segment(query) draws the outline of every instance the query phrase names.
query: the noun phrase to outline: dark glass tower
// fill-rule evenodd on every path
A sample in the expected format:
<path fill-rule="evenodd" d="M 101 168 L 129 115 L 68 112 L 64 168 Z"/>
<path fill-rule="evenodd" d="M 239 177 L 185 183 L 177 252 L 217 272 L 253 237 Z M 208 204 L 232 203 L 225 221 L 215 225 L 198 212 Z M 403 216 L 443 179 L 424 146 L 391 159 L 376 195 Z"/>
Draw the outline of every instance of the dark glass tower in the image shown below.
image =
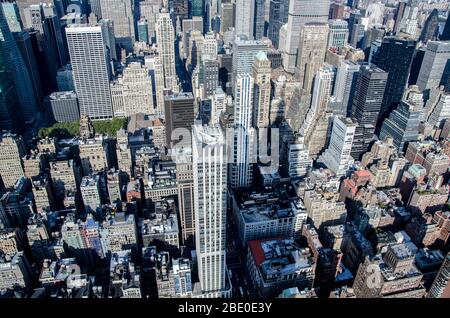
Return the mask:
<path fill-rule="evenodd" d="M 204 17 L 205 7 L 205 0 L 192 0 L 191 5 L 191 17 L 194 16 Z"/>
<path fill-rule="evenodd" d="M 353 101 L 353 120 L 357 123 L 351 155 L 357 160 L 359 160 L 361 155 L 366 152 L 373 139 L 376 125 L 378 121 L 381 107 L 388 77 L 388 73 L 373 65 L 369 66 L 365 65 L 361 66 L 356 86 L 356 90 Z"/>
<path fill-rule="evenodd" d="M 406 87 L 410 70 L 416 47 L 416 43 L 414 40 L 402 39 L 395 37 L 384 37 L 382 44 L 373 59 L 373 63 L 378 67 L 388 73 L 388 77 L 381 110 L 380 118 L 383 119 L 387 117 L 392 109 L 394 109 L 402 99 L 404 91 Z M 378 124 L 381 125 L 381 120 Z"/>
<path fill-rule="evenodd" d="M 450 40 L 450 17 L 448 17 L 446 22 L 442 33 L 440 37 L 441 42 L 442 41 L 446 41 Z"/>
<path fill-rule="evenodd" d="M 257 40 L 261 39 L 264 35 L 264 30 L 265 20 L 264 13 L 265 15 L 264 8 L 265 0 L 256 0 L 255 3 L 255 7 L 254 28 L 254 39 Z"/>
<path fill-rule="evenodd" d="M 268 30 L 268 37 L 272 42 L 272 43 L 277 49 L 279 45 L 279 32 L 283 24 L 287 23 L 289 2 L 288 0 L 270 0 L 270 14 Z"/>

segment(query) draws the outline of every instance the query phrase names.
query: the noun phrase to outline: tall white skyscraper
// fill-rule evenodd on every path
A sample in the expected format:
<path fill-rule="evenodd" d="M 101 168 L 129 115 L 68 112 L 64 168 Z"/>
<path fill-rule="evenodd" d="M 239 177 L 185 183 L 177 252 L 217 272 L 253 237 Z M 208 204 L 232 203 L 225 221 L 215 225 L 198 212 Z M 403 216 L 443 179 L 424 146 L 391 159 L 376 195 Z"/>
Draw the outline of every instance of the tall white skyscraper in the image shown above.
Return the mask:
<path fill-rule="evenodd" d="M 160 56 L 145 56 L 145 65 L 149 71 L 149 73 L 152 79 L 152 83 L 153 95 L 156 96 L 156 113 L 164 119 L 164 114 L 165 110 L 164 105 L 164 76 L 163 67 Z"/>
<path fill-rule="evenodd" d="M 307 23 L 314 22 L 327 23 L 329 14 L 330 0 L 291 0 L 289 2 L 288 21 L 286 25 L 286 42 L 283 48 L 283 67 L 287 72 L 294 73 L 296 64 L 297 55 L 297 51 L 299 47 L 300 35 L 300 31 L 302 26 Z M 280 34 L 280 41 L 282 37 L 282 34 Z M 284 32 L 281 29 L 280 32 Z"/>
<path fill-rule="evenodd" d="M 318 161 L 323 163 L 338 176 L 344 175 L 349 168 L 350 164 L 352 164 L 354 160 L 351 154 L 351 150 L 355 133 L 356 125 L 350 118 L 335 116 L 333 122 L 333 126 L 329 146 L 319 158 Z"/>
<path fill-rule="evenodd" d="M 203 293 L 215 293 L 225 289 L 226 265 L 225 255 L 226 251 L 226 212 L 227 190 L 227 170 L 225 137 L 220 126 L 203 126 L 197 122 L 193 127 L 193 168 L 194 190 L 195 224 L 195 234 L 198 271 L 201 289 Z"/>
<path fill-rule="evenodd" d="M 116 43 L 122 46 L 130 53 L 133 49 L 133 45 L 135 41 L 134 14 L 134 2 L 131 0 L 100 0 L 101 14 L 102 19 L 109 19 L 113 21 L 115 38 L 116 38 Z"/>
<path fill-rule="evenodd" d="M 255 4 L 255 0 L 236 0 L 235 6 L 236 10 L 235 19 L 235 34 L 239 36 L 240 35 L 245 35 L 249 41 L 253 39 L 254 18 Z"/>
<path fill-rule="evenodd" d="M 253 101 L 253 90 L 254 82 L 252 76 L 247 73 L 245 74 L 238 74 L 236 80 L 234 90 L 234 119 L 233 158 L 232 169 L 230 177 L 231 185 L 233 189 L 250 186 L 252 182 L 252 165 L 250 161 L 254 153 L 253 149 L 254 143 L 252 131 Z"/>
<path fill-rule="evenodd" d="M 161 12 L 158 16 L 156 24 L 156 34 L 158 50 L 161 60 L 163 67 L 165 86 L 166 89 L 178 92 L 176 69 L 175 68 L 175 47 L 174 30 L 170 14 L 166 12 Z"/>
<path fill-rule="evenodd" d="M 450 41 L 429 41 L 427 46 L 421 67 L 419 73 L 417 81 L 417 85 L 421 91 L 422 90 L 438 88 L 441 82 L 442 76 L 446 67 L 447 62 L 450 57 Z"/>
<path fill-rule="evenodd" d="M 110 64 L 108 51 L 105 42 L 105 37 L 104 35 L 107 31 L 105 25 L 97 26 L 90 26 L 79 24 L 74 24 L 66 28 L 67 41 L 71 60 L 75 90 L 78 96 L 80 111 L 80 115 L 87 115 L 92 119 L 107 119 L 113 116 L 109 79 L 110 79 Z"/>

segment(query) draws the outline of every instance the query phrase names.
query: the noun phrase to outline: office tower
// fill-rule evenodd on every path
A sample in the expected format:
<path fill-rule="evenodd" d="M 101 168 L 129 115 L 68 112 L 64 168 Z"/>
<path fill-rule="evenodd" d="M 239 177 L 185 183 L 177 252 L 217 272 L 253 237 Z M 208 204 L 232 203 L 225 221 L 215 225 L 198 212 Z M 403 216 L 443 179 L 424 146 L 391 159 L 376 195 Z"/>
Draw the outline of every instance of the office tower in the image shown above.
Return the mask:
<path fill-rule="evenodd" d="M 341 114 L 347 117 L 351 116 L 352 110 L 351 108 L 356 86 L 358 73 L 359 71 L 360 65 L 348 60 L 343 60 L 340 64 L 337 71 L 336 79 L 334 89 L 334 96 L 337 103 L 341 103 Z"/>
<path fill-rule="evenodd" d="M 22 31 L 22 24 L 21 17 L 19 12 L 19 8 L 16 2 L 1 2 L 0 5 L 3 9 L 4 15 L 6 19 L 9 28 L 11 32 L 18 32 Z"/>
<path fill-rule="evenodd" d="M 406 87 L 413 58 L 415 53 L 416 41 L 394 37 L 385 37 L 380 47 L 375 55 L 373 56 L 372 63 L 381 69 L 388 73 L 388 77 L 382 105 L 380 118 L 385 119 L 392 109 L 399 103 L 403 96 L 404 91 Z"/>
<path fill-rule="evenodd" d="M 178 193 L 178 204 L 179 208 L 182 240 L 185 245 L 188 243 L 193 244 L 192 240 L 195 234 L 194 200 L 194 185 L 193 174 L 192 151 L 192 147 L 187 147 L 185 148 L 178 148 L 176 153 L 172 154 L 175 158 L 177 175 L 176 173 Z"/>
<path fill-rule="evenodd" d="M 89 213 L 95 212 L 101 206 L 100 185 L 101 187 L 100 181 L 101 182 L 99 173 L 92 175 L 84 176 L 81 181 L 80 186 L 80 190 L 86 212 Z"/>
<path fill-rule="evenodd" d="M 14 34 L 17 46 L 22 56 L 23 60 L 30 75 L 32 83 L 33 93 L 35 98 L 39 103 L 43 100 L 44 96 L 44 88 L 47 92 L 53 89 L 53 86 L 50 82 L 54 81 L 48 77 L 49 73 L 46 66 L 48 62 L 44 61 L 44 65 L 38 66 L 42 60 L 39 60 L 39 56 L 35 55 L 35 51 L 33 45 L 33 41 L 29 33 L 25 31 L 23 31 Z"/>
<path fill-rule="evenodd" d="M 343 19 L 345 10 L 345 6 L 344 4 L 336 3 L 332 3 L 330 6 L 330 11 L 329 18 L 333 20 L 336 20 Z"/>
<path fill-rule="evenodd" d="M 431 111 L 427 119 L 427 121 L 430 125 L 438 127 L 442 127 L 444 125 L 444 121 L 448 118 L 450 118 L 450 93 L 446 92 L 444 92 L 438 97 L 436 103 L 434 107 Z"/>
<path fill-rule="evenodd" d="M 1 261 L 3 266 L 0 269 L 0 276 L 3 278 L 0 282 L 0 289 L 5 290 L 14 290 L 20 288 L 26 289 L 31 283 L 33 279 L 33 273 L 30 265 L 23 251 L 16 253 L 12 258 L 10 257 L 8 258 L 1 254 Z"/>
<path fill-rule="evenodd" d="M 84 175 L 87 175 L 91 173 L 99 172 L 109 167 L 111 161 L 109 151 L 110 146 L 108 140 L 102 136 L 94 138 L 85 138 L 79 141 L 79 156 L 81 160 L 81 164 L 83 169 Z"/>
<path fill-rule="evenodd" d="M 50 107 L 48 109 L 51 111 L 52 119 L 57 122 L 71 122 L 78 121 L 80 117 L 80 113 L 78 105 L 78 101 L 77 96 L 74 91 L 58 91 L 60 92 L 55 92 L 46 97 L 45 104 Z"/>
<path fill-rule="evenodd" d="M 75 192 L 81 178 L 81 173 L 80 169 L 73 160 L 63 160 L 61 161 L 55 161 L 50 163 L 50 173 L 52 181 L 56 202 L 59 207 L 64 207 L 65 205 L 64 201 L 67 195 L 69 195 Z"/>
<path fill-rule="evenodd" d="M 143 42 L 148 44 L 150 43 L 149 38 L 148 23 L 146 19 L 142 19 L 142 18 L 138 21 L 137 25 L 138 31 L 138 40 L 139 42 Z"/>
<path fill-rule="evenodd" d="M 111 82 L 111 92 L 114 117 L 128 117 L 136 113 L 155 114 L 153 103 L 152 84 L 151 77 L 149 76 L 147 68 L 139 62 L 131 62 L 124 68 L 122 73 L 115 81 Z"/>
<path fill-rule="evenodd" d="M 211 97 L 211 116 L 210 125 L 214 125 L 219 123 L 222 115 L 225 112 L 227 104 L 227 95 L 226 95 L 221 87 L 218 87 Z"/>
<path fill-rule="evenodd" d="M 233 141 L 233 159 L 230 176 L 231 186 L 234 189 L 245 187 L 249 187 L 252 183 L 253 171 L 253 166 L 251 162 L 254 154 L 253 150 L 255 141 L 252 128 L 253 110 L 253 91 L 254 81 L 250 74 L 238 74 L 236 80 L 234 90 L 234 115 L 233 132 L 234 136 Z"/>
<path fill-rule="evenodd" d="M 355 94 L 353 99 L 352 112 L 352 119 L 358 123 L 355 134 L 352 155 L 355 160 L 359 160 L 362 153 L 366 151 L 373 138 L 381 107 L 383 98 L 388 75 L 388 73 L 375 66 L 369 66 L 365 65 L 360 67 Z"/>
<path fill-rule="evenodd" d="M 212 59 L 207 55 L 203 55 L 203 58 L 201 66 L 201 70 L 203 89 L 203 99 L 207 99 L 207 98 L 211 97 L 216 90 L 219 84 L 218 71 L 219 73 L 219 63 L 216 59 Z"/>
<path fill-rule="evenodd" d="M 360 13 L 350 13 L 349 20 L 348 18 L 349 33 L 349 37 L 348 41 L 351 46 L 355 48 L 357 48 L 361 47 L 363 36 L 364 38 L 364 27 L 362 24 L 362 18 Z"/>
<path fill-rule="evenodd" d="M 439 14 L 437 9 L 433 9 L 433 10 L 430 14 L 426 20 L 421 33 L 419 40 L 423 42 L 424 43 L 426 43 L 431 40 L 435 40 L 437 38 L 439 30 Z"/>
<path fill-rule="evenodd" d="M 351 150 L 356 126 L 350 118 L 335 116 L 333 120 L 333 125 L 329 145 L 325 152 L 317 159 L 324 164 L 338 176 L 344 176 L 354 161 L 351 155 Z"/>
<path fill-rule="evenodd" d="M 443 29 L 442 32 L 441 36 L 438 38 L 442 41 L 449 41 L 450 39 L 450 17 L 448 17 L 446 21 Z"/>
<path fill-rule="evenodd" d="M 51 182 L 49 181 L 47 176 L 43 175 L 38 175 L 40 176 L 32 177 L 32 190 L 34 201 L 35 210 L 37 213 L 44 214 L 49 210 L 55 207 L 54 202 L 53 192 L 51 186 Z"/>
<path fill-rule="evenodd" d="M 0 176 L 3 183 L 6 189 L 13 189 L 16 183 L 20 177 L 24 176 L 22 160 L 21 158 L 25 155 L 25 149 L 22 140 L 19 136 L 5 132 L 0 135 L 0 157 L 1 161 L 0 168 Z"/>
<path fill-rule="evenodd" d="M 255 0 L 236 0 L 235 7 L 235 35 L 238 36 L 244 35 L 249 40 L 253 40 L 253 34 L 255 14 Z"/>
<path fill-rule="evenodd" d="M 329 29 L 328 24 L 318 23 L 308 23 L 303 25 L 298 35 L 299 43 L 297 58 L 296 71 L 301 86 L 308 93 L 310 92 L 314 76 L 324 62 L 327 49 L 327 42 Z"/>
<path fill-rule="evenodd" d="M 163 67 L 163 74 L 165 86 L 166 89 L 176 92 L 178 91 L 177 77 L 175 67 L 175 47 L 174 30 L 170 16 L 170 14 L 165 12 L 161 12 L 158 16 L 156 24 L 156 36 L 158 48 L 158 52 L 160 56 Z"/>
<path fill-rule="evenodd" d="M 254 100 L 253 105 L 254 109 L 253 114 L 253 126 L 259 128 L 267 128 L 269 125 L 269 114 L 271 90 L 271 83 L 270 79 L 271 69 L 271 64 L 266 55 L 262 50 L 255 56 L 252 69 L 252 76 L 254 80 Z"/>
<path fill-rule="evenodd" d="M 0 41 L 9 74 L 11 77 L 17 92 L 21 109 L 25 122 L 29 122 L 33 121 L 38 110 L 38 101 L 33 94 L 33 90 L 32 79 L 15 41 L 13 35 L 10 31 L 3 12 L 3 6 L 0 9 L 0 32 L 1 36 Z"/>
<path fill-rule="evenodd" d="M 125 215 L 125 213 L 116 213 L 115 216 L 108 219 L 103 222 L 101 232 L 103 250 L 108 250 L 112 252 L 119 252 L 123 250 L 132 250 L 135 254 L 137 247 L 137 233 L 135 221 L 135 217 L 133 214 Z"/>
<path fill-rule="evenodd" d="M 238 74 L 244 74 L 246 73 L 251 74 L 252 70 L 252 66 L 254 58 L 260 51 L 267 52 L 267 44 L 259 40 L 250 41 L 243 39 L 239 37 L 236 37 L 233 43 L 233 54 L 232 58 L 233 74 L 233 82 L 236 79 Z"/>
<path fill-rule="evenodd" d="M 13 82 L 9 75 L 8 70 L 6 63 L 6 59 L 4 55 L 2 47 L 0 45 L 0 130 L 7 130 L 15 133 L 20 132 L 23 128 L 23 118 L 20 111 L 20 106 L 19 101 L 15 87 Z"/>
<path fill-rule="evenodd" d="M 392 137 L 394 146 L 400 151 L 403 151 L 405 143 L 417 140 L 419 136 L 419 124 L 423 114 L 423 105 L 422 94 L 415 88 L 413 88 L 406 97 L 405 99 L 401 101 L 397 108 L 390 113 L 389 118 L 386 118 L 382 124 L 379 136 L 380 140 L 384 140 L 388 137 Z M 415 97 L 419 96 L 418 102 L 415 102 Z"/>
<path fill-rule="evenodd" d="M 68 64 L 64 66 L 59 70 L 58 70 L 56 78 L 58 91 L 74 91 L 75 89 L 73 79 L 72 67 L 71 64 Z"/>
<path fill-rule="evenodd" d="M 254 31 L 253 35 L 256 40 L 260 39 L 264 36 L 265 20 L 265 0 L 255 0 L 254 19 L 254 25 L 253 29 Z"/>
<path fill-rule="evenodd" d="M 78 25 L 74 24 L 66 28 L 66 33 L 73 72 L 74 83 L 79 102 L 80 114 L 89 116 L 92 119 L 104 119 L 111 118 L 113 114 L 111 97 L 109 81 L 110 77 L 110 62 L 104 36 L 105 30 L 105 26 L 94 26 Z"/>
<path fill-rule="evenodd" d="M 148 25 L 148 34 L 150 43 L 154 43 L 156 39 L 156 30 L 155 25 L 159 12 L 161 8 L 161 0 L 142 0 L 138 3 L 140 14 L 140 18 L 146 20 Z"/>
<path fill-rule="evenodd" d="M 420 90 L 425 90 L 437 88 L 440 86 L 443 75 L 446 68 L 447 62 L 450 58 L 450 41 L 443 42 L 439 41 L 429 41 L 427 46 L 421 67 L 418 75 L 417 84 Z"/>
<path fill-rule="evenodd" d="M 398 31 L 410 35 L 408 36 L 416 37 L 417 30 L 418 26 L 418 16 L 419 10 L 418 6 L 417 6 L 412 3 L 407 3 L 409 4 L 405 6 L 403 13 L 402 19 L 401 19 Z"/>
<path fill-rule="evenodd" d="M 404 11 L 406 7 L 406 1 L 399 1 L 398 3 L 394 17 L 395 22 L 394 24 L 393 31 L 395 35 L 399 30 L 402 18 L 403 18 Z"/>
<path fill-rule="evenodd" d="M 173 0 L 173 9 L 176 20 L 177 18 L 181 20 L 187 19 L 189 18 L 188 1 L 189 0 Z"/>
<path fill-rule="evenodd" d="M 131 0 L 100 0 L 101 14 L 102 19 L 108 19 L 113 21 L 114 31 L 114 35 L 117 43 L 120 47 L 125 48 L 128 52 L 132 52 L 135 39 L 134 14 L 134 5 Z"/>
<path fill-rule="evenodd" d="M 195 118 L 194 107 L 195 100 L 191 92 L 187 93 L 178 93 L 166 96 L 165 101 L 166 138 L 166 145 L 169 149 L 178 144 L 187 146 L 192 142 L 190 141 L 192 126 Z M 176 144 L 172 143 L 176 141 Z"/>
<path fill-rule="evenodd" d="M 428 298 L 450 298 L 450 253 L 448 253 L 444 260 L 437 274 L 436 278 L 435 278 L 427 295 Z"/>
<path fill-rule="evenodd" d="M 132 172 L 132 160 L 131 151 L 128 140 L 128 135 L 127 130 L 121 129 L 117 131 L 116 137 L 117 141 L 116 149 L 116 153 L 118 165 L 119 170 L 127 173 L 130 178 L 132 175 L 131 170 Z"/>
<path fill-rule="evenodd" d="M 332 90 L 332 84 L 334 77 L 334 71 L 332 67 L 328 65 L 325 65 L 318 70 L 314 78 L 314 86 L 312 92 L 312 96 L 310 108 L 307 114 L 300 131 L 303 135 L 305 139 L 305 143 L 311 157 L 315 159 L 326 145 L 330 117 L 332 114 L 328 109 L 328 104 Z"/>
<path fill-rule="evenodd" d="M 270 11 L 269 16 L 268 37 L 272 42 L 273 45 L 277 48 L 279 48 L 279 35 L 281 27 L 286 23 L 288 19 L 288 15 L 289 1 L 287 0 L 270 0 L 269 11 Z"/>
<path fill-rule="evenodd" d="M 225 289 L 226 261 L 225 257 L 226 233 L 227 176 L 226 143 L 224 134 L 219 126 L 202 126 L 197 122 L 193 127 L 193 139 L 192 143 L 193 151 L 194 201 L 195 217 L 196 249 L 199 278 L 202 292 L 216 292 Z"/>
<path fill-rule="evenodd" d="M 235 15 L 234 11 L 235 9 L 235 4 L 233 3 L 221 3 L 221 22 L 220 29 L 221 33 L 223 33 L 227 31 L 235 25 L 234 19 Z"/>
<path fill-rule="evenodd" d="M 199 17 L 203 17 L 205 10 L 205 0 L 192 0 L 191 3 L 191 12 L 190 16 L 194 17 L 195 16 Z"/>
<path fill-rule="evenodd" d="M 163 67 L 162 62 L 160 56 L 146 56 L 145 59 L 145 65 L 148 70 L 152 80 L 152 86 L 154 99 L 153 103 L 156 104 L 156 111 L 155 109 L 156 114 L 162 118 L 164 118 L 164 80 Z"/>
<path fill-rule="evenodd" d="M 336 48 L 340 49 L 347 45 L 349 33 L 347 21 L 343 20 L 331 20 L 328 22 L 329 26 L 329 31 L 327 48 Z"/>
<path fill-rule="evenodd" d="M 289 7 L 287 25 L 286 30 L 287 34 L 286 42 L 283 48 L 283 66 L 286 71 L 293 74 L 295 70 L 299 46 L 301 47 L 300 42 L 301 42 L 300 38 L 301 30 L 304 24 L 309 23 L 328 23 L 329 4 L 329 0 L 293 0 L 289 2 Z M 326 37 L 324 41 L 326 47 Z M 326 32 L 328 37 L 328 29 Z"/>
<path fill-rule="evenodd" d="M 217 40 L 215 36 L 215 33 L 211 31 L 206 33 L 203 40 L 202 55 L 209 56 L 210 59 L 216 60 L 218 55 L 218 47 Z"/>

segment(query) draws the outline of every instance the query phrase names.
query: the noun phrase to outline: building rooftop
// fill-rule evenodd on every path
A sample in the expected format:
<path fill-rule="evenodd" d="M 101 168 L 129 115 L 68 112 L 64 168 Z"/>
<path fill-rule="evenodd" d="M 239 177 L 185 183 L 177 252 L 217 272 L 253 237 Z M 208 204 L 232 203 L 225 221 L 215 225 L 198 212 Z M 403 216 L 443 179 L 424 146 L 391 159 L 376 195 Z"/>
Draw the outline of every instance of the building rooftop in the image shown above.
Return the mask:
<path fill-rule="evenodd" d="M 275 238 L 273 239 L 253 240 L 248 242 L 254 261 L 264 278 L 269 280 L 276 276 L 285 276 L 304 271 L 310 271 L 315 265 L 312 253 L 309 248 L 300 248 L 296 246 L 292 240 Z"/>

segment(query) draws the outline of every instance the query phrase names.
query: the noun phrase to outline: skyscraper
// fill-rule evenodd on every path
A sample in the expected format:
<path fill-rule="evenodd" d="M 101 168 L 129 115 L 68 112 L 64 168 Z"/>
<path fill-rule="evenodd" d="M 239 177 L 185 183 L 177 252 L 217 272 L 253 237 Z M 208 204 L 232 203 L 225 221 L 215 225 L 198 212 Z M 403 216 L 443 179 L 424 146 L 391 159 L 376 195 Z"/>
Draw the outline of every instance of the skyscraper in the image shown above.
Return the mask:
<path fill-rule="evenodd" d="M 191 132 L 194 121 L 194 98 L 191 92 L 187 93 L 178 93 L 166 96 L 165 101 L 166 136 L 166 144 L 169 149 L 172 148 L 172 134 L 175 134 L 173 138 L 175 142 L 179 140 L 182 145 L 190 145 L 191 140 L 185 140 L 191 137 Z M 174 143 L 175 146 L 178 143 Z"/>
<path fill-rule="evenodd" d="M 192 0 L 191 5 L 191 16 L 203 17 L 204 16 L 205 8 L 205 0 Z"/>
<path fill-rule="evenodd" d="M 175 37 L 174 30 L 172 22 L 169 13 L 165 12 L 161 12 L 158 16 L 156 23 L 156 37 L 157 41 L 158 49 L 163 67 L 163 75 L 165 83 L 165 88 L 172 91 L 177 92 L 178 88 L 176 72 L 175 67 Z"/>
<path fill-rule="evenodd" d="M 254 30 L 255 8 L 255 0 L 236 0 L 236 3 L 235 33 L 237 36 L 244 35 L 246 36 L 248 40 L 252 40 L 254 35 L 253 28 Z"/>
<path fill-rule="evenodd" d="M 356 129 L 352 151 L 352 155 L 355 160 L 359 160 L 359 158 L 367 149 L 374 136 L 375 129 L 379 116 L 387 80 L 388 73 L 375 66 L 363 65 L 360 69 L 356 86 L 356 90 L 353 100 L 352 113 L 353 111 L 352 119 L 357 122 L 358 125 Z"/>
<path fill-rule="evenodd" d="M 450 59 L 450 41 L 429 41 L 426 50 L 420 70 L 418 75 L 417 84 L 420 90 L 426 90 L 436 88 L 438 88 L 441 83 L 442 77 L 446 68 L 447 61 Z"/>
<path fill-rule="evenodd" d="M 424 43 L 426 43 L 431 40 L 435 40 L 437 37 L 439 29 L 439 13 L 437 9 L 433 9 L 433 10 L 430 14 L 426 20 L 421 33 L 419 40 L 423 42 Z"/>
<path fill-rule="evenodd" d="M 279 48 L 279 35 L 281 27 L 287 22 L 288 16 L 289 0 L 270 0 L 269 15 L 268 37 L 272 42 L 273 45 L 277 48 Z"/>
<path fill-rule="evenodd" d="M 18 98 L 16 90 L 13 82 L 8 73 L 7 69 L 6 60 L 3 51 L 2 47 L 0 45 L 0 130 L 6 130 L 14 132 L 20 132 L 23 127 L 23 118 L 20 112 L 20 107 Z"/>
<path fill-rule="evenodd" d="M 0 9 L 0 45 L 2 46 L 4 59 L 8 68 L 8 71 L 16 88 L 22 113 L 26 122 L 33 121 L 38 110 L 38 102 L 33 94 L 33 89 L 30 74 L 20 53 L 13 36 L 10 30 L 3 12 L 3 6 Z"/>
<path fill-rule="evenodd" d="M 114 29 L 114 34 L 116 39 L 116 43 L 120 46 L 124 48 L 129 52 L 132 51 L 135 40 L 134 17 L 134 3 L 130 0 L 100 0 L 101 14 L 102 19 L 109 19 L 113 21 Z"/>
<path fill-rule="evenodd" d="M 253 166 L 250 162 L 252 158 L 254 142 L 252 133 L 253 105 L 253 89 L 254 81 L 251 75 L 246 73 L 244 74 L 238 74 L 236 80 L 234 90 L 234 121 L 233 126 L 234 130 L 233 147 L 233 160 L 230 177 L 231 186 L 234 190 L 242 187 L 248 187 L 252 184 Z"/>
<path fill-rule="evenodd" d="M 219 292 L 225 288 L 226 262 L 225 256 L 226 236 L 227 169 L 226 156 L 226 146 L 224 134 L 219 126 L 209 127 L 196 123 L 193 127 L 193 140 L 192 144 L 193 150 L 194 198 L 195 216 L 196 249 L 199 278 L 202 292 L 210 293 Z"/>
<path fill-rule="evenodd" d="M 395 37 L 385 37 L 380 47 L 374 56 L 372 62 L 381 69 L 389 73 L 382 105 L 381 110 L 381 118 L 383 119 L 387 117 L 392 109 L 400 102 L 403 96 L 403 93 L 406 87 L 413 58 L 415 53 L 416 41 L 412 40 Z M 382 125 L 380 121 L 378 125 Z"/>
<path fill-rule="evenodd" d="M 161 7 L 161 1 L 157 0 L 140 0 L 138 6 L 139 4 L 140 17 L 142 20 L 144 17 L 147 21 L 148 25 L 148 29 L 149 41 L 153 43 L 155 42 L 156 36 L 156 30 L 155 25 L 159 11 Z"/>
<path fill-rule="evenodd" d="M 341 114 L 348 117 L 351 116 L 352 110 L 352 103 L 357 81 L 358 72 L 359 72 L 360 65 L 348 60 L 343 60 L 338 68 L 336 78 L 334 90 L 334 96 L 337 103 L 341 103 Z"/>
<path fill-rule="evenodd" d="M 264 36 L 265 22 L 265 0 L 255 0 L 254 19 L 254 24 L 253 31 L 254 29 L 253 35 L 256 40 L 260 39 Z"/>
<path fill-rule="evenodd" d="M 127 117 L 138 113 L 155 114 L 154 104 L 153 106 L 152 82 L 147 68 L 138 62 L 132 62 L 123 69 L 123 73 L 114 81 L 111 84 L 112 106 L 113 104 L 114 117 Z"/>
<path fill-rule="evenodd" d="M 380 140 L 384 140 L 388 137 L 392 137 L 394 146 L 399 150 L 402 151 L 406 142 L 414 141 L 418 139 L 419 135 L 419 125 L 423 110 L 423 102 L 421 98 L 419 102 L 414 102 L 414 96 L 421 95 L 418 91 L 416 92 L 412 91 L 406 99 L 402 100 L 396 109 L 391 112 L 389 118 L 386 118 L 382 124 L 379 136 Z"/>
<path fill-rule="evenodd" d="M 445 24 L 444 28 L 441 35 L 439 39 L 442 41 L 449 41 L 450 39 L 450 17 L 448 17 Z"/>
<path fill-rule="evenodd" d="M 438 273 L 428 293 L 428 298 L 446 298 L 450 297 L 450 253 L 448 253 L 444 260 Z"/>
<path fill-rule="evenodd" d="M 286 33 L 287 35 L 286 42 L 283 48 L 283 67 L 287 72 L 294 73 L 295 69 L 300 39 L 300 33 L 301 29 L 304 24 L 313 22 L 322 23 L 328 23 L 329 5 L 329 0 L 293 0 L 289 2 L 289 8 Z"/>
<path fill-rule="evenodd" d="M 233 81 L 238 76 L 236 75 L 246 73 L 251 73 L 253 61 L 254 58 L 260 51 L 267 52 L 268 49 L 267 44 L 259 40 L 251 41 L 236 37 L 233 43 L 233 54 L 232 58 L 233 72 Z"/>
<path fill-rule="evenodd" d="M 314 77 L 316 73 L 324 63 L 327 46 L 328 33 L 329 29 L 328 24 L 320 23 L 308 23 L 303 25 L 299 33 L 299 46 L 297 58 L 296 71 L 301 87 L 306 90 L 307 93 L 310 93 Z"/>
<path fill-rule="evenodd" d="M 216 90 L 219 84 L 219 62 L 215 59 L 210 58 L 209 55 L 204 55 L 201 66 L 201 71 L 202 79 L 201 79 L 203 86 L 203 98 L 206 99 L 209 97 L 211 97 Z"/>
<path fill-rule="evenodd" d="M 254 105 L 253 118 L 253 126 L 259 128 L 267 128 L 269 125 L 269 110 L 270 106 L 271 84 L 270 78 L 271 70 L 271 64 L 266 55 L 262 50 L 255 56 L 252 69 L 252 76 L 254 80 L 254 100 L 253 107 Z"/>
<path fill-rule="evenodd" d="M 79 25 L 75 24 L 66 28 L 66 33 L 70 56 L 72 65 L 75 89 L 79 100 L 80 112 L 81 115 L 87 115 L 92 119 L 102 119 L 111 118 L 113 114 L 109 80 L 110 78 L 110 62 L 104 36 L 106 26 L 93 26 Z"/>
<path fill-rule="evenodd" d="M 25 155 L 25 149 L 21 138 L 14 134 L 3 132 L 0 136 L 0 176 L 3 183 L 6 189 L 13 189 L 16 183 L 20 177 L 24 176 L 23 165 L 21 158 Z"/>
<path fill-rule="evenodd" d="M 341 48 L 347 45 L 349 33 L 348 27 L 348 23 L 344 20 L 331 20 L 327 23 L 329 23 L 329 32 L 327 48 Z"/>
<path fill-rule="evenodd" d="M 351 155 L 351 150 L 356 126 L 350 118 L 335 116 L 333 120 L 333 125 L 329 145 L 323 154 L 319 157 L 318 161 L 323 163 L 338 176 L 345 175 L 350 165 L 354 161 Z"/>

